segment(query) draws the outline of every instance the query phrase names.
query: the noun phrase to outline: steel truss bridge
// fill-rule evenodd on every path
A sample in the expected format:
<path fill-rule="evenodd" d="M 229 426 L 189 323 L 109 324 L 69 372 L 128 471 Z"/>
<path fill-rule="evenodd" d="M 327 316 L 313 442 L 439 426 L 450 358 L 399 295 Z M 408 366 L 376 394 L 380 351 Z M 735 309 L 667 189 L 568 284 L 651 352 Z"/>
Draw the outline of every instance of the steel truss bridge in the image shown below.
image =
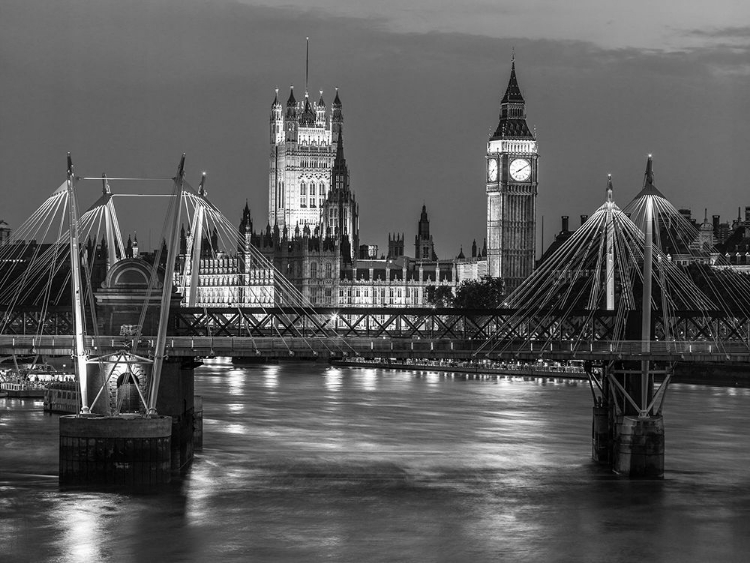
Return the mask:
<path fill-rule="evenodd" d="M 513 309 L 472 310 L 432 308 L 325 308 L 276 307 L 214 309 L 182 308 L 172 311 L 165 351 L 171 356 L 190 357 L 220 356 L 277 358 L 281 357 L 330 358 L 353 356 L 373 358 L 516 359 L 581 359 L 590 360 L 643 359 L 643 342 L 639 340 L 618 340 L 615 335 L 617 316 L 615 311 L 547 311 L 524 315 Z M 664 320 L 656 320 L 648 358 L 654 361 L 701 361 L 750 362 L 750 319 L 740 316 L 730 316 L 721 311 L 677 311 L 669 318 L 671 339 L 665 339 Z M 46 309 L 20 308 L 9 313 L 4 333 L 0 335 L 0 353 L 65 355 L 72 353 L 74 345 L 72 312 L 61 307 Z M 103 353 L 133 347 L 132 337 L 119 335 L 103 335 L 96 338 L 86 336 L 85 345 L 90 352 Z M 145 355 L 153 350 L 155 337 L 144 334 L 134 348 Z"/>

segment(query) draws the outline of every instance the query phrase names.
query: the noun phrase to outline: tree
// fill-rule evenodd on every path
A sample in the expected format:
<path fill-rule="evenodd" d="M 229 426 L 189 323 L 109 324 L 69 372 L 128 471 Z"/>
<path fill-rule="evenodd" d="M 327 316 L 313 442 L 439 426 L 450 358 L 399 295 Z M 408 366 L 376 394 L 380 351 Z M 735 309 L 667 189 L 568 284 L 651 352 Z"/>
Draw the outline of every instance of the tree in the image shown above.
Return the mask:
<path fill-rule="evenodd" d="M 426 287 L 427 297 L 427 303 L 436 307 L 451 307 L 453 303 L 454 298 L 452 290 L 449 286 L 437 286 L 431 285 Z"/>
<path fill-rule="evenodd" d="M 496 308 L 501 305 L 504 295 L 504 281 L 500 278 L 496 278 L 489 276 L 485 276 L 478 280 L 465 280 L 460 283 L 456 290 L 456 295 L 453 301 L 453 306 L 457 308 L 486 309 Z"/>

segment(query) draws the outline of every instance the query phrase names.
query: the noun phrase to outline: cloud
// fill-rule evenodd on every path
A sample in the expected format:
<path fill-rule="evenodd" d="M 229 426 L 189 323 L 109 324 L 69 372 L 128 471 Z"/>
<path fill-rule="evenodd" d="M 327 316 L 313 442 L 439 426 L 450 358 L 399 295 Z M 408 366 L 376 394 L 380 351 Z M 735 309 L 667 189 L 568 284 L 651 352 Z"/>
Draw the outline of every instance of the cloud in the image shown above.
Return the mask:
<path fill-rule="evenodd" d="M 750 41 L 750 26 L 744 27 L 727 27 L 715 29 L 698 29 L 688 30 L 683 33 L 687 36 L 701 37 L 726 40 L 731 39 L 747 40 Z"/>

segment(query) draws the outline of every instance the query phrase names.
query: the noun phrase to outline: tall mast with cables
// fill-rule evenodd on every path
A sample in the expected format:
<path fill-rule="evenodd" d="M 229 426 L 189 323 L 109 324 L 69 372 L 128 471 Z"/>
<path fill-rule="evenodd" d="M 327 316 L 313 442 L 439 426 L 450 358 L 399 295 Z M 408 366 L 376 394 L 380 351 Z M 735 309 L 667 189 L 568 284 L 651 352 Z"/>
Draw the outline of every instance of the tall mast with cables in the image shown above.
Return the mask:
<path fill-rule="evenodd" d="M 160 313 L 157 338 L 155 344 L 154 359 L 149 397 L 148 415 L 157 415 L 156 407 L 162 367 L 163 365 L 168 323 L 169 319 L 174 270 L 179 241 L 179 231 L 183 194 L 185 154 L 183 154 L 174 181 L 175 201 L 174 218 L 170 235 L 170 242 L 167 248 L 167 257 L 164 278 L 163 289 L 160 307 Z M 155 262 L 154 269 L 159 266 Z"/>
<path fill-rule="evenodd" d="M 642 341 L 642 353 L 646 355 L 650 354 L 651 346 L 651 304 L 652 282 L 653 246 L 653 196 L 647 196 L 645 203 L 645 230 L 643 280 L 642 325 L 641 335 Z M 641 417 L 648 417 L 648 400 L 649 360 L 645 358 L 642 362 L 641 385 Z M 649 154 L 645 176 L 644 187 L 653 185 L 653 167 L 651 154 Z"/>
<path fill-rule="evenodd" d="M 81 394 L 81 414 L 87 414 L 91 411 L 88 402 L 87 358 L 84 346 L 83 305 L 81 276 L 79 226 L 74 187 L 75 177 L 71 154 L 67 154 L 67 188 L 71 271 L 73 306 L 75 325 L 75 359 Z"/>

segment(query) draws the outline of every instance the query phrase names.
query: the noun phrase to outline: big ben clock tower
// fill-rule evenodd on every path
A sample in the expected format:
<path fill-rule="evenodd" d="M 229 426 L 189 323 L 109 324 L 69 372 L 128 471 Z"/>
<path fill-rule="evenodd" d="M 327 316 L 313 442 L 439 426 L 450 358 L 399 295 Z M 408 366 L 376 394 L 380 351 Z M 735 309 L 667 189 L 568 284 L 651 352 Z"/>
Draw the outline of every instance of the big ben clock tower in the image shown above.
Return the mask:
<path fill-rule="evenodd" d="M 499 123 L 487 146 L 486 168 L 487 218 L 487 245 L 488 275 L 505 279 L 506 294 L 512 292 L 532 272 L 535 256 L 536 239 L 535 232 L 537 181 L 537 141 L 526 123 L 525 104 L 516 77 L 515 62 L 513 57 L 510 79 L 502 101 Z"/>

